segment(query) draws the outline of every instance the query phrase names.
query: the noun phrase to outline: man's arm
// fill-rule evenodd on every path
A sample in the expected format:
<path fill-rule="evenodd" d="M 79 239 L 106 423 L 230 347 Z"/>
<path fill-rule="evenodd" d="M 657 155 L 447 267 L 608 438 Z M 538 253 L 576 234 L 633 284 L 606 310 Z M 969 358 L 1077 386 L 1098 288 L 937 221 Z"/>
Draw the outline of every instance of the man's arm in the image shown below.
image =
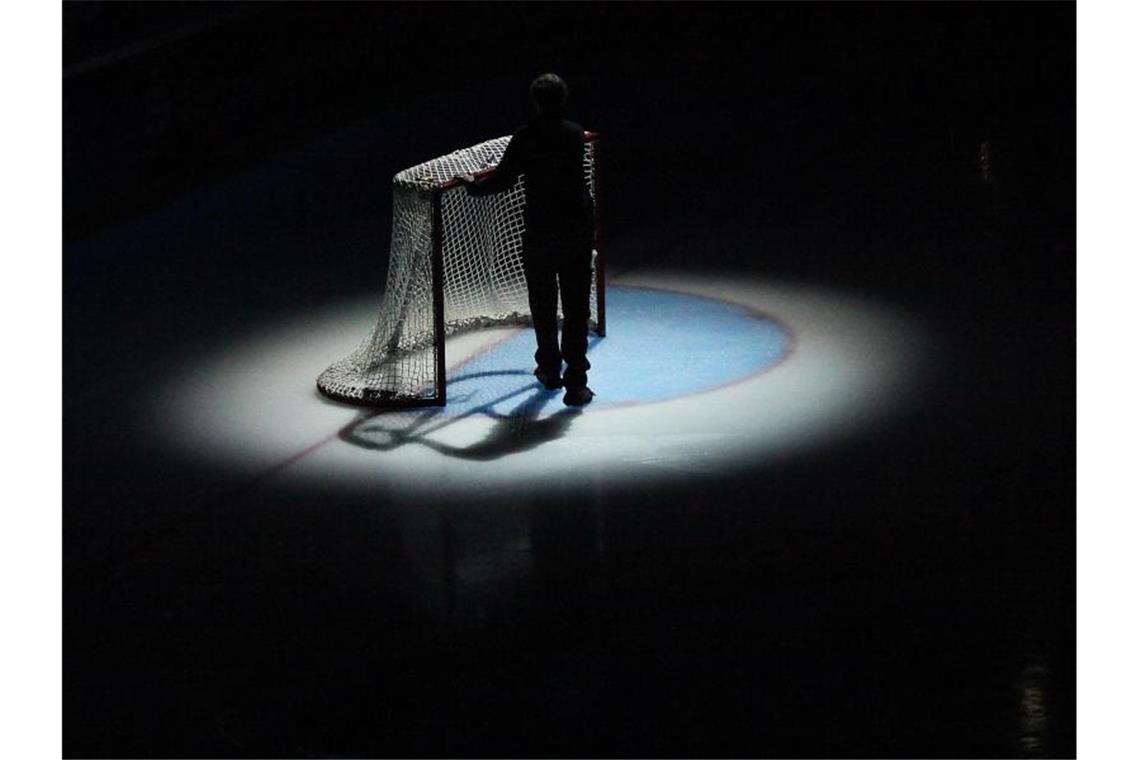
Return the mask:
<path fill-rule="evenodd" d="M 517 134 L 509 142 L 500 161 L 493 171 L 479 179 L 475 179 L 469 175 L 462 175 L 458 178 L 466 183 L 468 194 L 475 196 L 482 196 L 501 192 L 513 187 L 522 170 L 518 159 Z"/>

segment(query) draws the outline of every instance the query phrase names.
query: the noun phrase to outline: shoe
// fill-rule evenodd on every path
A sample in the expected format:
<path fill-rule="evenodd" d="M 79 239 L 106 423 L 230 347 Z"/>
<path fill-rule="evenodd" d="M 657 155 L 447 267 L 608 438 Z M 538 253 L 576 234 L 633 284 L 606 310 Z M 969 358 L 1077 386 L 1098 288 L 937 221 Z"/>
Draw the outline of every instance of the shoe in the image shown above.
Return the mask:
<path fill-rule="evenodd" d="M 536 368 L 533 373 L 540 383 L 548 390 L 556 390 L 563 387 L 563 380 L 556 374 L 547 373 L 543 368 Z"/>
<path fill-rule="evenodd" d="M 580 387 L 567 389 L 563 399 L 563 403 L 568 406 L 583 406 L 589 403 L 593 399 L 595 395 L 593 391 L 587 387 L 584 386 Z"/>

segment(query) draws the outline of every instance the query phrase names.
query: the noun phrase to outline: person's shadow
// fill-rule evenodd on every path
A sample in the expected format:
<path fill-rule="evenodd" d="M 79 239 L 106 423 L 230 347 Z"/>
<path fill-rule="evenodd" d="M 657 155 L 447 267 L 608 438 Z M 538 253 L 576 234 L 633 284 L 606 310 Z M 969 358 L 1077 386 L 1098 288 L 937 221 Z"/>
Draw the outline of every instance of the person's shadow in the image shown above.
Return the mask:
<path fill-rule="evenodd" d="M 397 416 L 386 412 L 369 412 L 341 430 L 340 439 L 363 448 L 381 451 L 393 450 L 410 443 L 418 443 L 447 456 L 479 461 L 487 461 L 530 450 L 564 435 L 575 418 L 581 414 L 582 409 L 567 407 L 544 417 L 539 416 L 542 409 L 559 394 L 536 383 L 523 385 L 453 417 L 443 417 L 439 424 L 429 424 L 441 418 L 443 409 L 436 407 L 415 411 L 412 421 L 400 427 L 399 423 L 407 421 L 407 411 Z M 431 438 L 432 434 L 457 421 L 477 414 L 483 414 L 493 419 L 493 425 L 484 438 L 469 446 L 454 446 Z M 485 380 L 490 376 L 528 376 L 520 371 L 474 373 L 455 380 Z M 506 413 L 495 412 L 496 406 L 517 395 L 523 399 Z"/>

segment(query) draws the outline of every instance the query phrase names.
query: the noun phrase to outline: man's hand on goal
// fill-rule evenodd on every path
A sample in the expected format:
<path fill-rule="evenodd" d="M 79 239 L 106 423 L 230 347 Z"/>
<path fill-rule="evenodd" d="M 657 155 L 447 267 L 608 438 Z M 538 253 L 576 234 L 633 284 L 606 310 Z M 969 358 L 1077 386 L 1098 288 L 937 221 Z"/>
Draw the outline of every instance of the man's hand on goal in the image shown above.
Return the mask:
<path fill-rule="evenodd" d="M 471 195 L 475 194 L 476 180 L 472 173 L 463 173 L 456 175 L 455 179 L 464 185 L 468 194 Z"/>

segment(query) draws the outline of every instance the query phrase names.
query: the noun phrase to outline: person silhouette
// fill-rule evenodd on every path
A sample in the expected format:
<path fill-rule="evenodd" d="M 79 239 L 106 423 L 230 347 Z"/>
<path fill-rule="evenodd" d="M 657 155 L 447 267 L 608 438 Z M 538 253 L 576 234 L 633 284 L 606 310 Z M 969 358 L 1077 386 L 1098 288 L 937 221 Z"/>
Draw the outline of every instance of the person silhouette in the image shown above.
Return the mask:
<path fill-rule="evenodd" d="M 587 373 L 591 365 L 586 356 L 594 217 L 593 200 L 589 194 L 583 168 L 585 145 L 583 127 L 564 118 L 568 89 L 562 78 L 549 72 L 534 79 L 529 88 L 536 115 L 513 134 L 496 169 L 478 179 L 467 173 L 458 177 L 472 196 L 482 196 L 510 189 L 520 174 L 526 174 L 525 228 L 523 235 L 523 264 L 537 346 L 535 377 L 550 391 L 565 387 L 564 403 L 569 406 L 584 406 L 595 396 L 587 384 Z M 563 319 L 560 349 L 558 338 L 557 307 L 559 291 L 562 299 Z M 561 371 L 563 360 L 567 364 L 564 376 Z"/>

